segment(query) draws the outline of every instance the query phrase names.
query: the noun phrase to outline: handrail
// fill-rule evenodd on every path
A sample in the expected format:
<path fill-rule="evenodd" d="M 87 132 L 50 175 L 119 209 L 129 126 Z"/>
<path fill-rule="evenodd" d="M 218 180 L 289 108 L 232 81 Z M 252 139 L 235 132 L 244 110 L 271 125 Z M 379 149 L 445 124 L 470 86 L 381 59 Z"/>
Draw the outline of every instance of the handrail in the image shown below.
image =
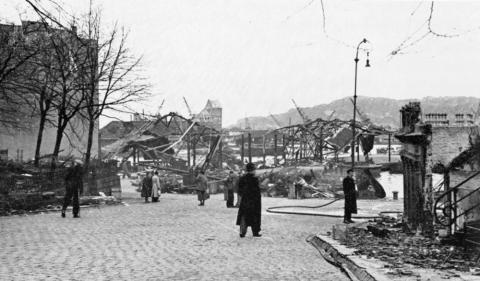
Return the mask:
<path fill-rule="evenodd" d="M 455 200 L 455 202 L 448 202 L 448 204 L 441 202 L 447 196 L 454 192 L 458 191 L 458 188 L 464 184 L 480 174 L 479 170 L 472 175 L 468 177 L 464 180 L 455 186 L 447 190 L 443 193 L 436 199 L 434 204 L 435 208 L 434 216 L 436 221 L 440 224 L 444 226 L 450 226 L 455 223 L 456 219 L 475 207 L 479 206 L 478 205 L 471 208 L 465 212 L 455 215 L 454 218 L 449 218 L 448 223 L 446 224 L 439 220 L 436 210 L 442 209 L 438 206 L 443 204 L 443 213 L 445 214 L 446 207 L 447 208 L 455 209 L 459 202 L 468 197 L 474 193 L 480 190 L 480 187 L 472 191 L 458 200 Z"/>

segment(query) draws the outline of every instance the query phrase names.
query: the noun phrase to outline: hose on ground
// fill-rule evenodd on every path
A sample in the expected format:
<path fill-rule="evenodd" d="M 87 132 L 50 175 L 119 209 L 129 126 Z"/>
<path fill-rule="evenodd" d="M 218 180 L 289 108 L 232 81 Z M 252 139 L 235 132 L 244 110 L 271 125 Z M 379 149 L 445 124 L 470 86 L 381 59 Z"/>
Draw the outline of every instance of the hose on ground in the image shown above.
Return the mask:
<path fill-rule="evenodd" d="M 344 199 L 343 197 L 341 198 L 337 198 L 330 201 L 324 204 L 313 206 L 296 205 L 284 206 L 277 206 L 266 208 L 266 212 L 270 213 L 283 214 L 300 215 L 319 216 L 323 217 L 342 218 L 345 216 L 341 215 L 330 214 L 314 213 L 307 213 L 292 211 L 281 211 L 280 209 L 296 208 L 313 209 L 318 209 L 332 204 L 336 202 Z M 376 216 L 355 216 L 355 218 L 362 219 L 371 219 L 380 218 L 380 214 L 393 213 L 403 213 L 398 211 L 382 211 Z"/>

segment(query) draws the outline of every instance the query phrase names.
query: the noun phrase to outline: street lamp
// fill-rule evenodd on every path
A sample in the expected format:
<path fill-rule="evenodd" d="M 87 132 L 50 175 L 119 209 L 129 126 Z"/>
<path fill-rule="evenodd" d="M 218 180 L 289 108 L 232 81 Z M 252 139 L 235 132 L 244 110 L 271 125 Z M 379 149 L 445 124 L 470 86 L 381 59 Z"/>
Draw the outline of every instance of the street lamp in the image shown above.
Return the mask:
<path fill-rule="evenodd" d="M 355 130 L 356 116 L 356 105 L 357 93 L 356 95 L 357 89 L 357 72 L 359 59 L 358 56 L 359 50 L 361 45 L 368 42 L 367 39 L 363 39 L 358 45 L 356 49 L 356 55 L 354 60 L 355 62 L 355 72 L 354 91 L 353 104 L 354 108 L 353 109 L 353 113 L 352 130 L 352 134 L 351 155 L 351 168 L 354 169 L 355 165 L 355 140 L 356 134 Z M 367 51 L 367 56 L 366 63 L 365 67 L 370 67 L 369 57 L 369 53 Z"/>

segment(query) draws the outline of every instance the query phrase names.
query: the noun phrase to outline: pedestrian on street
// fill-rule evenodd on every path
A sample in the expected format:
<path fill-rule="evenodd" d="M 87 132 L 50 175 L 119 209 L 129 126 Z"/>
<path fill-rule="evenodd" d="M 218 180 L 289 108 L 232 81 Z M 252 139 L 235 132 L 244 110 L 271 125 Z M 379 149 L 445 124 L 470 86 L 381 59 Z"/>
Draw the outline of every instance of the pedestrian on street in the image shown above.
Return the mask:
<path fill-rule="evenodd" d="M 229 174 L 224 183 L 225 185 L 225 189 L 227 193 L 227 200 L 226 204 L 227 208 L 233 208 L 234 206 L 234 188 L 236 180 L 235 181 L 235 176 L 233 171 L 230 171 Z"/>
<path fill-rule="evenodd" d="M 149 203 L 148 199 L 152 194 L 152 179 L 151 175 L 149 171 L 148 172 L 147 170 L 146 175 L 142 182 L 142 187 L 141 196 L 145 198 L 145 203 Z"/>
<path fill-rule="evenodd" d="M 67 206 L 72 202 L 73 209 L 72 213 L 74 218 L 79 218 L 79 209 L 80 211 L 79 202 L 79 194 L 83 194 L 83 171 L 82 164 L 83 164 L 81 160 L 77 160 L 70 162 L 70 166 L 67 169 L 65 177 L 65 181 L 66 193 L 64 198 L 64 202 L 62 208 L 61 215 L 64 219 Z"/>
<path fill-rule="evenodd" d="M 237 198 L 235 206 L 237 208 L 239 208 L 241 199 L 241 197 L 239 193 L 239 187 L 238 189 L 239 182 L 239 178 L 240 178 L 244 175 L 244 171 L 242 170 L 241 169 L 237 177 L 235 179 L 234 188 L 234 192 L 237 194 Z"/>
<path fill-rule="evenodd" d="M 127 177 L 130 178 L 129 168 L 128 167 L 127 160 L 125 159 L 123 159 L 121 165 L 123 174 L 122 178 L 125 178 L 125 176 L 129 176 Z"/>
<path fill-rule="evenodd" d="M 205 201 L 207 198 L 207 194 L 208 180 L 206 176 L 204 171 L 200 171 L 197 176 L 196 179 L 197 189 L 197 193 L 198 201 L 200 201 L 199 206 L 204 206 Z"/>
<path fill-rule="evenodd" d="M 249 162 L 246 166 L 246 174 L 239 179 L 238 190 L 238 194 L 241 198 L 236 224 L 240 226 L 240 237 L 244 238 L 247 231 L 247 227 L 250 226 L 254 237 L 260 237 L 261 223 L 261 196 L 259 182 L 258 178 L 255 175 L 255 165 Z"/>
<path fill-rule="evenodd" d="M 155 171 L 153 176 L 152 179 L 152 195 L 151 193 L 152 198 L 152 202 L 158 202 L 161 192 L 160 181 L 158 175 L 158 171 Z"/>
<path fill-rule="evenodd" d="M 354 223 L 354 222 L 351 218 L 351 213 L 356 214 L 357 212 L 356 195 L 355 182 L 353 176 L 353 171 L 354 170 L 351 169 L 347 170 L 347 175 L 348 176 L 343 179 L 343 190 L 345 199 L 344 214 L 344 220 L 343 222 L 347 224 L 350 223 Z"/>

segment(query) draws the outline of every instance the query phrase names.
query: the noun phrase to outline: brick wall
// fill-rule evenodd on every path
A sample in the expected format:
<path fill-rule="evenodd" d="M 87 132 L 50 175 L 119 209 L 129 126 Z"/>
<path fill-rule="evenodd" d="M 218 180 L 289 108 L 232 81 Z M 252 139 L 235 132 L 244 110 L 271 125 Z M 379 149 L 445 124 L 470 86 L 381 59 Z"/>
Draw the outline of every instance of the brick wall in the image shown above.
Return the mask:
<path fill-rule="evenodd" d="M 462 151 L 463 151 L 469 147 L 469 134 L 471 130 L 471 127 L 432 127 L 432 159 L 434 164 L 440 163 L 446 165 L 455 157 Z"/>

